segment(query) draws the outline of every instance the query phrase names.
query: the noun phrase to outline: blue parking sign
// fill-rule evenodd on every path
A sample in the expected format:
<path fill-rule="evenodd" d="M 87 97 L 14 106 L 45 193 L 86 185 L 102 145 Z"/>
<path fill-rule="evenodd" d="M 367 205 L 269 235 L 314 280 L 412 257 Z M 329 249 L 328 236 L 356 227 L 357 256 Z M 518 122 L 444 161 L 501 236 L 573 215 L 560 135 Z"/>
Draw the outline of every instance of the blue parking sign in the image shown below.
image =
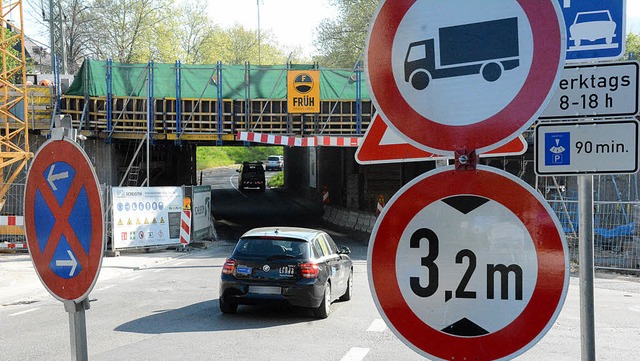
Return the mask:
<path fill-rule="evenodd" d="M 570 137 L 570 132 L 556 132 L 552 133 L 546 133 L 544 142 L 545 150 L 545 166 L 556 166 L 569 165 L 571 164 L 570 149 L 571 144 Z"/>
<path fill-rule="evenodd" d="M 567 37 L 566 62 L 579 62 L 618 59 L 624 55 L 626 38 L 626 23 L 625 19 L 626 5 L 626 0 L 558 0 L 562 9 L 565 21 Z"/>

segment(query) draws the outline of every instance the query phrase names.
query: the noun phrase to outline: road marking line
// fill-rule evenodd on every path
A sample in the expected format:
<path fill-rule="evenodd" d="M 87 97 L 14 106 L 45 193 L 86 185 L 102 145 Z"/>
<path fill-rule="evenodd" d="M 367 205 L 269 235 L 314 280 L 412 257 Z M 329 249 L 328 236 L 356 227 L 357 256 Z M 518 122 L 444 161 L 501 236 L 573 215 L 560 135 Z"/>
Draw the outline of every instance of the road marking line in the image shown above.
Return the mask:
<path fill-rule="evenodd" d="M 186 262 L 184 261 L 179 261 L 177 262 L 176 263 L 175 261 L 174 266 L 178 266 L 183 264 Z"/>
<path fill-rule="evenodd" d="M 363 360 L 365 356 L 366 356 L 370 349 L 368 348 L 364 348 L 354 347 L 349 350 L 349 352 L 340 360 L 343 361 L 359 361 Z"/>
<path fill-rule="evenodd" d="M 247 199 L 249 198 L 248 196 L 243 193 L 234 185 L 233 178 L 237 178 L 239 176 L 232 176 L 229 178 L 229 182 L 232 187 L 233 188 L 240 194 Z"/>
<path fill-rule="evenodd" d="M 7 316 L 16 316 L 24 314 L 38 310 L 39 308 L 35 307 L 37 308 L 33 308 L 26 310 L 10 314 Z"/>
<path fill-rule="evenodd" d="M 132 281 L 136 280 L 140 278 L 142 278 L 142 276 L 137 276 L 129 279 L 125 279 L 128 281 Z"/>
<path fill-rule="evenodd" d="M 156 273 L 166 270 L 162 268 L 160 268 L 155 270 L 152 272 Z"/>
<path fill-rule="evenodd" d="M 115 285 L 107 285 L 109 286 L 105 286 L 98 289 L 95 291 L 101 292 L 99 291 L 103 291 L 109 289 L 113 287 L 115 287 Z"/>
<path fill-rule="evenodd" d="M 385 322 L 381 319 L 375 319 L 372 323 L 367 330 L 367 331 L 372 332 L 384 332 L 387 328 L 387 326 Z"/>

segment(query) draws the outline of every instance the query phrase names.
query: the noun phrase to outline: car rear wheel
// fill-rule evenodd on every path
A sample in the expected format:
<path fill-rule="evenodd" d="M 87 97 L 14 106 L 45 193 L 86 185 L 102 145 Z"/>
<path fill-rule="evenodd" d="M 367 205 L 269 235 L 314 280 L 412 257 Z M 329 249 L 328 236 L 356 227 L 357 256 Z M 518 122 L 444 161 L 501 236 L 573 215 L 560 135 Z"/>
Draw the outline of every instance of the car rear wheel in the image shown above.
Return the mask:
<path fill-rule="evenodd" d="M 219 297 L 219 303 L 220 309 L 222 313 L 229 314 L 236 313 L 238 305 L 235 303 L 230 302 L 226 301 L 224 296 Z"/>
<path fill-rule="evenodd" d="M 331 286 L 328 282 L 327 284 L 324 291 L 324 296 L 322 301 L 318 308 L 317 307 L 314 311 L 316 317 L 322 319 L 326 319 L 328 316 L 330 312 L 331 296 Z"/>
<path fill-rule="evenodd" d="M 352 298 L 353 280 L 353 270 L 351 270 L 350 273 L 347 283 L 347 288 L 344 294 L 340 297 L 339 301 L 348 301 Z"/>

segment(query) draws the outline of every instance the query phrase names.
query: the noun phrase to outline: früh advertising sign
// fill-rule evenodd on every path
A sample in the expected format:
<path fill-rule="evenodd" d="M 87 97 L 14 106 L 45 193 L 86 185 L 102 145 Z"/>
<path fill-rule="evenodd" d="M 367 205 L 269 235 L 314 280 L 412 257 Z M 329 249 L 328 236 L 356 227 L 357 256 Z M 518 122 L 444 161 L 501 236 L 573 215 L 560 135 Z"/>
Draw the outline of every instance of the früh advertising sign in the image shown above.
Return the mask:
<path fill-rule="evenodd" d="M 320 113 L 320 70 L 290 70 L 287 74 L 287 85 L 288 113 Z"/>

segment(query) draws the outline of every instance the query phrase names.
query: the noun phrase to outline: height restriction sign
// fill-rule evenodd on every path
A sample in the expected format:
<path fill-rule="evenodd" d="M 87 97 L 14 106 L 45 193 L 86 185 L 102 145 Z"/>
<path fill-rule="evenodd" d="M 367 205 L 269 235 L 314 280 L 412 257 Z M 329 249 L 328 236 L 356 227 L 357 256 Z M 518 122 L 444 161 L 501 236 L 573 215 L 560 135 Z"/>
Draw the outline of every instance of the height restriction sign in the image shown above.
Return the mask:
<path fill-rule="evenodd" d="M 451 155 L 455 150 L 464 148 L 484 153 L 505 144 L 530 126 L 545 107 L 557 85 L 564 64 L 566 37 L 563 17 L 557 0 L 487 0 L 479 1 L 457 0 L 384 0 L 379 6 L 369 31 L 365 60 L 369 90 L 375 107 L 406 140 L 420 148 L 436 154 Z"/>
<path fill-rule="evenodd" d="M 479 165 L 475 171 L 455 171 L 452 165 L 422 175 L 403 187 L 388 203 L 379 217 L 372 233 L 368 254 L 369 282 L 377 308 L 395 334 L 406 344 L 424 356 L 441 360 L 494 360 L 511 359 L 533 346 L 551 327 L 561 310 L 568 289 L 569 267 L 566 241 L 557 218 L 544 199 L 519 178 L 494 168 Z"/>

